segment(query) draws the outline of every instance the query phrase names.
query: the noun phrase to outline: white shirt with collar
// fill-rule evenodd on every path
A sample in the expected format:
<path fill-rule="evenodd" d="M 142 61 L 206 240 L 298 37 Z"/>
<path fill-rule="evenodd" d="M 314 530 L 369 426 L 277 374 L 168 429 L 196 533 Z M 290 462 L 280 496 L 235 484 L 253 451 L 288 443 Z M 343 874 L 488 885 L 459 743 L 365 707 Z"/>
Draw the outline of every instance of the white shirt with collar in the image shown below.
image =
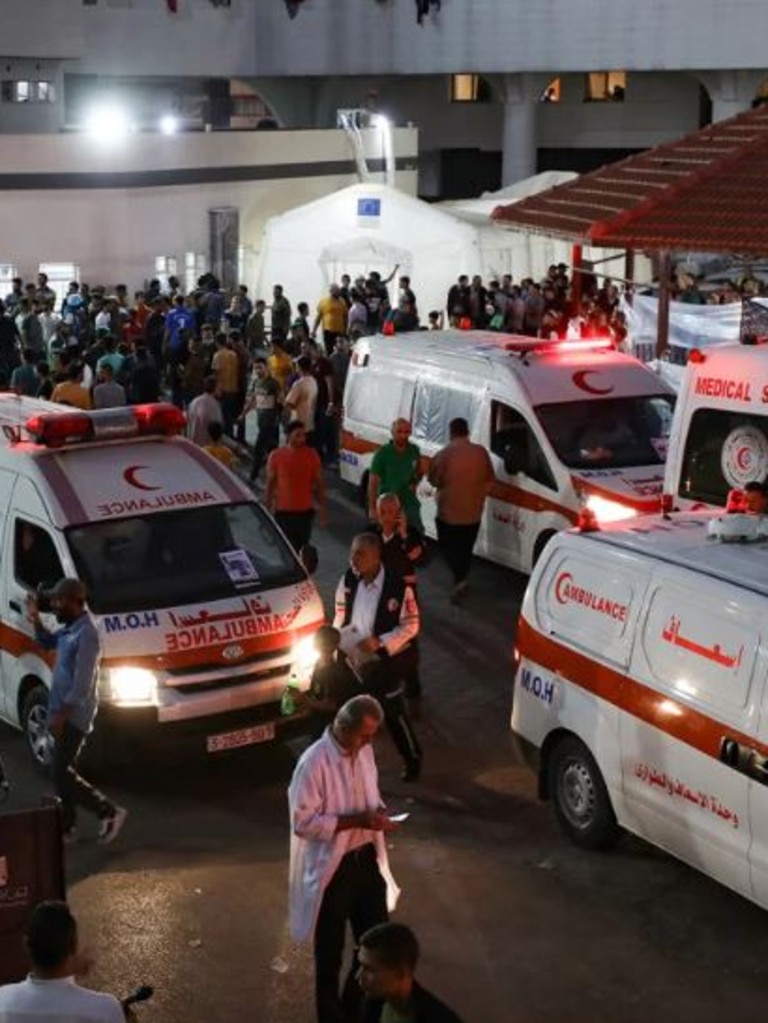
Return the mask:
<path fill-rule="evenodd" d="M 112 995 L 94 991 L 79 986 L 74 977 L 46 980 L 29 975 L 25 981 L 0 987 L 0 1023 L 124 1023 L 124 1013 L 118 1000 Z"/>
<path fill-rule="evenodd" d="M 312 938 L 324 892 L 346 853 L 368 842 L 374 843 L 380 873 L 386 882 L 388 909 L 395 909 L 399 891 L 390 871 L 384 832 L 352 829 L 336 833 L 338 817 L 355 813 L 378 810 L 383 806 L 378 781 L 378 773 L 372 747 L 367 745 L 353 757 L 339 746 L 329 728 L 320 739 L 307 749 L 297 764 L 288 791 L 291 831 L 289 884 L 290 924 L 292 937 L 297 941 L 307 941 Z"/>
<path fill-rule="evenodd" d="M 359 582 L 354 600 L 350 624 L 361 638 L 365 639 L 375 635 L 375 621 L 384 582 L 384 570 L 382 566 L 370 584 L 361 578 Z"/>

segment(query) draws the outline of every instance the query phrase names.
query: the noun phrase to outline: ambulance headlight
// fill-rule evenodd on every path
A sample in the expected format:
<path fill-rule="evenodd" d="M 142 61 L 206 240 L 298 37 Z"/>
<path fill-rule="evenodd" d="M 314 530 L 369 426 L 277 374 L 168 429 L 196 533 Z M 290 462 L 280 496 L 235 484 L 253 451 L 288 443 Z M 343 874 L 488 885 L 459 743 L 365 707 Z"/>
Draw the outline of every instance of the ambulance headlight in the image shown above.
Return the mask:
<path fill-rule="evenodd" d="M 156 703 L 158 683 L 155 673 L 145 668 L 129 666 L 118 666 L 108 669 L 107 677 L 111 702 L 117 705 L 152 705 Z"/>
<path fill-rule="evenodd" d="M 316 646 L 314 636 L 308 636 L 294 645 L 292 653 L 291 673 L 302 688 L 308 688 L 314 668 L 319 658 L 319 652 Z"/>
<path fill-rule="evenodd" d="M 585 507 L 592 511 L 599 523 L 612 523 L 622 521 L 634 517 L 638 514 L 636 510 L 624 504 L 596 495 L 588 495 Z"/>

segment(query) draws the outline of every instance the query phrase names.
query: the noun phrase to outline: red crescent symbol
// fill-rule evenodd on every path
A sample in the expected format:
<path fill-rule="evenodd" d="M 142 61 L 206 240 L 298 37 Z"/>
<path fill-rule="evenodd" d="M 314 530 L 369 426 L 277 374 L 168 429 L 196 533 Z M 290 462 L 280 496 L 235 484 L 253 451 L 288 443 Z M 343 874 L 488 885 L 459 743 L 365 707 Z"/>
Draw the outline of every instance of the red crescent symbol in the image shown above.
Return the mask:
<path fill-rule="evenodd" d="M 746 446 L 742 446 L 738 451 L 736 457 L 736 462 L 739 469 L 744 472 L 748 471 L 751 463 L 751 452 L 750 448 Z"/>
<path fill-rule="evenodd" d="M 599 371 L 593 370 L 581 370 L 573 374 L 573 383 L 580 389 L 591 394 L 601 396 L 612 393 L 614 389 L 613 384 L 605 388 L 596 387 L 588 383 L 586 378 L 590 375 L 599 375 Z"/>
<path fill-rule="evenodd" d="M 572 579 L 572 573 L 565 572 L 558 576 L 555 583 L 555 596 L 558 602 L 562 604 L 566 604 L 568 600 L 567 594 L 564 592 L 565 588 L 570 582 Z"/>
<path fill-rule="evenodd" d="M 127 483 L 135 488 L 145 491 L 155 491 L 163 488 L 162 487 L 149 485 L 138 480 L 137 473 L 148 468 L 147 466 L 139 465 L 131 465 L 124 471 L 123 476 Z"/>

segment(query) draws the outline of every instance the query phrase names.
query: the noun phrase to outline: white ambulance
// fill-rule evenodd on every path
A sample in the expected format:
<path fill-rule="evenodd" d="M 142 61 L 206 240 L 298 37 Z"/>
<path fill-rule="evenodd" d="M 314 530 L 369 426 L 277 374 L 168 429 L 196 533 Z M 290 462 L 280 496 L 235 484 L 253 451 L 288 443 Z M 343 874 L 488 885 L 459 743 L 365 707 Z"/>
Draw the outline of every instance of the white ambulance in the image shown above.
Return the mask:
<path fill-rule="evenodd" d="M 763 482 L 768 475 L 768 346 L 726 345 L 691 351 L 679 392 L 671 435 L 665 475 L 664 498 L 666 507 L 724 506 L 730 489 L 742 489 L 749 481 Z"/>
<path fill-rule="evenodd" d="M 609 844 L 625 827 L 768 909 L 768 518 L 744 515 L 712 517 L 712 511 L 679 513 L 670 519 L 648 517 L 594 531 L 561 533 L 547 548 L 529 582 L 516 635 L 517 665 L 511 723 L 521 754 L 538 772 L 540 796 L 551 800 L 563 829 L 575 842 L 591 848 Z"/>
<path fill-rule="evenodd" d="M 165 744 L 189 737 L 211 753 L 273 738 L 280 719 L 279 702 L 291 668 L 324 618 L 318 592 L 278 529 L 243 482 L 203 450 L 180 436 L 185 417 L 176 407 L 161 404 L 87 412 L 3 393 L 0 397 L 0 564 L 0 718 L 24 730 L 33 756 L 42 764 L 47 757 L 47 697 L 52 661 L 37 645 L 25 611 L 27 595 L 65 576 L 77 576 L 87 584 L 90 608 L 98 618 L 104 641 L 96 735 L 107 739 L 109 746 L 149 730 Z"/>
<path fill-rule="evenodd" d="M 401 416 L 412 422 L 412 440 L 427 459 L 448 442 L 448 424 L 455 416 L 468 420 L 472 439 L 488 447 L 497 479 L 486 506 L 475 553 L 523 572 L 529 571 L 551 536 L 575 523 L 582 507 L 589 507 L 601 521 L 616 521 L 659 508 L 674 392 L 638 360 L 616 352 L 606 340 L 552 342 L 495 333 L 448 330 L 363 338 L 354 346 L 344 397 L 344 420 L 340 458 L 342 479 L 365 490 L 373 452 L 389 440 L 392 421 Z M 433 490 L 423 481 L 418 490 L 426 532 L 434 537 L 435 500 Z"/>

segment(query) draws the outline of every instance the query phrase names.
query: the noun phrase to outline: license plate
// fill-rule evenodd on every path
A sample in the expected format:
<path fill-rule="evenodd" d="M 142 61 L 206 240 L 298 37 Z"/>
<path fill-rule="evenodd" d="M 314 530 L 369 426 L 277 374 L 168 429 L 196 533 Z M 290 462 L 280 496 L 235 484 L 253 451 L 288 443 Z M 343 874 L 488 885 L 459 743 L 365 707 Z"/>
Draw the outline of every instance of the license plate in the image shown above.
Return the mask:
<path fill-rule="evenodd" d="M 207 753 L 213 753 L 220 752 L 269 741 L 275 738 L 275 726 L 273 722 L 251 727 L 207 737 Z"/>

